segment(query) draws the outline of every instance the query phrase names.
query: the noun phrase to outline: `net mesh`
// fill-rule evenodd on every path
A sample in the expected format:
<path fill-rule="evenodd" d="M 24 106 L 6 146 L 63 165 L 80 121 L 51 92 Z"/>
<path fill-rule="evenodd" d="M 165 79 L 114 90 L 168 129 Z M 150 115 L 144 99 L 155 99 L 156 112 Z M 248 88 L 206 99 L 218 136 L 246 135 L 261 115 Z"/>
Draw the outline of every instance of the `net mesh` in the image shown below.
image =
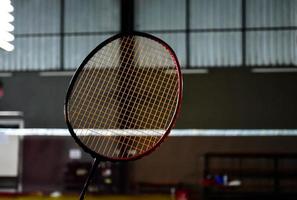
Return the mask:
<path fill-rule="evenodd" d="M 95 54 L 87 63 L 79 74 L 73 87 L 68 102 L 68 117 L 76 135 L 82 143 L 95 152 L 106 157 L 116 159 L 133 157 L 137 155 L 142 154 L 155 146 L 167 130 L 177 109 L 179 91 L 178 77 L 178 73 L 176 69 L 176 64 L 170 52 L 166 47 L 151 39 L 140 36 L 126 36 L 112 41 L 99 50 Z"/>

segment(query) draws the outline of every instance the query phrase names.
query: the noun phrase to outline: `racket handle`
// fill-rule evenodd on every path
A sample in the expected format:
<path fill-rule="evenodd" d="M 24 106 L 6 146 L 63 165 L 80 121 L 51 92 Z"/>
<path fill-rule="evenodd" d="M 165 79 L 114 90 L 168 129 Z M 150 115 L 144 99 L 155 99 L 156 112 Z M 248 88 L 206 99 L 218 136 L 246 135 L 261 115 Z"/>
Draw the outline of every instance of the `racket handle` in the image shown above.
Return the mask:
<path fill-rule="evenodd" d="M 84 185 L 83 189 L 80 194 L 80 200 L 83 200 L 87 189 L 89 185 L 90 181 L 94 174 L 94 173 L 100 162 L 100 160 L 96 158 L 94 158 L 94 159 L 91 170 L 89 173 L 88 177 Z"/>

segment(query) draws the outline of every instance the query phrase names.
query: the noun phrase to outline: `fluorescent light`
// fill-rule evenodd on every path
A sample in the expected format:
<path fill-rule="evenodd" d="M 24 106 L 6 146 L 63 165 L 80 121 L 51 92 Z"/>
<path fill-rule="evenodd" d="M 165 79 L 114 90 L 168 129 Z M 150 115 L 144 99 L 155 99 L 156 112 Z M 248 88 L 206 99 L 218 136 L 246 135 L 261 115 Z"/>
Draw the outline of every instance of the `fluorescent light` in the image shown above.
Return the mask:
<path fill-rule="evenodd" d="M 56 77 L 57 76 L 74 76 L 72 75 L 76 72 L 72 71 L 54 71 L 50 72 L 40 72 L 39 75 L 42 76 Z"/>
<path fill-rule="evenodd" d="M 10 44 L 9 42 L 0 40 L 0 48 L 1 48 L 7 51 L 13 51 L 14 49 L 14 45 Z"/>
<path fill-rule="evenodd" d="M 208 69 L 182 69 L 182 73 L 185 74 L 207 74 L 208 73 Z"/>
<path fill-rule="evenodd" d="M 2 72 L 1 74 L 0 72 L 0 77 L 12 77 L 13 74 L 9 72 Z M 0 110 L 0 112 L 1 112 L 1 111 Z"/>
<path fill-rule="evenodd" d="M 15 21 L 14 20 L 13 14 L 12 16 L 8 11 L 1 11 L 0 9 L 0 21 L 9 22 L 7 23 L 11 22 Z"/>
<path fill-rule="evenodd" d="M 14 40 L 14 35 L 8 32 L 2 31 L 0 31 L 0 40 L 9 42 Z"/>
<path fill-rule="evenodd" d="M 5 23 L 1 21 L 0 22 L 1 31 L 8 31 L 9 32 L 14 31 L 14 26 L 13 25 L 9 23 Z"/>
<path fill-rule="evenodd" d="M 14 18 L 12 14 L 11 13 L 14 9 L 12 5 L 10 0 L 1 0 L 0 15 L 0 48 L 1 48 L 7 51 L 11 51 L 14 49 L 14 45 L 8 42 L 14 41 L 13 40 L 15 39 L 13 34 L 11 33 L 10 32 L 14 30 L 14 26 L 10 23 L 14 21 Z"/>
<path fill-rule="evenodd" d="M 254 73 L 290 73 L 295 72 L 295 73 L 297 72 L 297 68 L 253 68 L 251 71 Z"/>
<path fill-rule="evenodd" d="M 7 3 L 9 1 L 4 1 L 4 4 L 1 5 L 0 10 L 4 10 L 8 12 L 13 12 L 14 10 L 14 8 L 11 4 L 11 2 Z"/>

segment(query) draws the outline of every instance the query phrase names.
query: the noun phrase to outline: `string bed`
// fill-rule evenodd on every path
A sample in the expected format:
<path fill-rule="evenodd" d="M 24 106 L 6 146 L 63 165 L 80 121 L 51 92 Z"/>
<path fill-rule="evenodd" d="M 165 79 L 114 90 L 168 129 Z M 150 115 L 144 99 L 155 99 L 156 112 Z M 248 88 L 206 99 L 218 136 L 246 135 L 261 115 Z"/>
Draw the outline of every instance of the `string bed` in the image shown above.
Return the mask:
<path fill-rule="evenodd" d="M 177 109 L 179 92 L 178 73 L 176 69 L 176 64 L 169 50 L 161 44 L 151 39 L 139 36 L 126 36 L 112 41 L 99 50 L 89 60 L 80 72 L 74 85 L 68 103 L 69 120 L 73 128 L 75 133 L 81 142 L 90 149 L 95 152 L 106 157 L 117 159 L 122 158 L 127 158 L 142 154 L 155 146 L 165 133 L 169 126 Z"/>

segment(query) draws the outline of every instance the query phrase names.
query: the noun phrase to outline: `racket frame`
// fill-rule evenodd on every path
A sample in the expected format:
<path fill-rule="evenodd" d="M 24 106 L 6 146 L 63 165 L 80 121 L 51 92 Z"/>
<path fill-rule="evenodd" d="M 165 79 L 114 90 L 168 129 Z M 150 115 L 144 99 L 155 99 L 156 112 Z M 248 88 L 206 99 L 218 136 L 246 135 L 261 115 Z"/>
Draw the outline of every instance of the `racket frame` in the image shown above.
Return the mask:
<path fill-rule="evenodd" d="M 101 43 L 88 54 L 87 56 L 76 70 L 74 74 L 71 79 L 70 83 L 68 87 L 64 104 L 64 114 L 66 123 L 69 131 L 71 135 L 75 141 L 85 152 L 90 154 L 94 158 L 100 159 L 100 161 L 126 161 L 135 160 L 140 158 L 154 151 L 166 138 L 169 134 L 171 130 L 175 125 L 177 119 L 179 115 L 181 108 L 182 97 L 183 83 L 180 65 L 176 55 L 172 48 L 164 41 L 154 36 L 147 33 L 133 31 L 131 32 L 125 32 L 117 34 L 109 38 Z M 109 43 L 117 39 L 126 36 L 139 36 L 147 38 L 155 41 L 159 43 L 167 49 L 173 59 L 177 73 L 178 79 L 178 101 L 176 110 L 169 125 L 167 129 L 158 142 L 149 149 L 141 154 L 136 155 L 128 158 L 116 158 L 108 157 L 101 155 L 87 147 L 78 137 L 75 133 L 71 124 L 69 120 L 68 113 L 68 100 L 72 92 L 73 88 L 80 73 L 85 66 L 92 57 L 102 48 Z"/>

